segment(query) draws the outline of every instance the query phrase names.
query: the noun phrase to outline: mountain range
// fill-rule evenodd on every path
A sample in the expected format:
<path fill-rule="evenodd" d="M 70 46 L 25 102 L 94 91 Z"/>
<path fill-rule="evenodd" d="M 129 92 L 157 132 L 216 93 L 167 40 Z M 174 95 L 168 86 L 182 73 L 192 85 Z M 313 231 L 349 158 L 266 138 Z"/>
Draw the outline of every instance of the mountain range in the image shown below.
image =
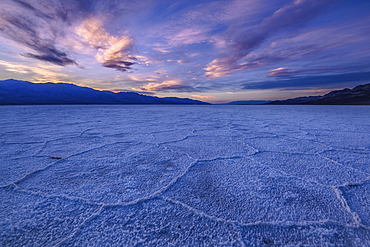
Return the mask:
<path fill-rule="evenodd" d="M 100 91 L 90 88 L 78 86 L 73 84 L 63 83 L 30 83 L 32 82 L 10 79 L 6 80 L 0 81 L 0 105 L 36 105 L 59 104 L 202 104 L 202 105 L 210 103 L 184 98 L 168 97 L 162 98 L 144 95 L 133 92 L 122 92 L 116 93 L 109 91 Z"/>
<path fill-rule="evenodd" d="M 359 85 L 352 89 L 347 88 L 340 90 L 332 91 L 322 96 L 317 96 L 301 97 L 290 99 L 277 101 L 273 101 L 266 104 L 281 105 L 370 105 L 370 84 L 363 85 Z"/>
<path fill-rule="evenodd" d="M 168 97 L 162 98 L 144 95 L 134 92 L 122 92 L 116 93 L 109 91 L 101 91 L 86 87 L 83 87 L 72 84 L 64 83 L 30 83 L 32 82 L 9 79 L 0 81 L 0 105 L 36 105 L 59 104 L 195 104 L 204 105 L 209 103 L 186 98 Z M 234 101 L 225 104 L 230 105 L 266 104 L 279 105 L 370 105 L 370 84 L 356 86 L 352 89 L 347 88 L 340 90 L 333 91 L 321 96 L 300 97 L 291 99 L 274 101 Z"/>

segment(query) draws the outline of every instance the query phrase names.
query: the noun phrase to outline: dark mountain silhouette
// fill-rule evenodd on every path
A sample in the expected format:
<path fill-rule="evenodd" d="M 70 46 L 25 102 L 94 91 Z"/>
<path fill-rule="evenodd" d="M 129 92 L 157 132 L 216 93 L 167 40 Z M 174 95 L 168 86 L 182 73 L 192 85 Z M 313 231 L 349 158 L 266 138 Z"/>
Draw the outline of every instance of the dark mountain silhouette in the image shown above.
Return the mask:
<path fill-rule="evenodd" d="M 108 91 L 100 91 L 85 87 L 81 87 L 76 85 L 64 83 L 42 83 L 38 84 L 24 81 L 10 79 L 8 80 L 0 81 L 0 105 L 35 105 L 58 104 L 210 104 L 201 101 L 184 98 L 166 97 L 168 98 L 160 98 L 152 96 L 147 96 L 132 92 L 124 92 L 116 93 Z"/>
<path fill-rule="evenodd" d="M 279 101 L 274 101 L 266 104 L 281 105 L 296 105 L 300 104 L 305 105 L 370 105 L 370 83 L 365 85 L 361 85 L 354 87 L 356 88 L 350 89 L 346 88 L 342 90 L 333 91 L 329 93 L 322 96 L 299 97 L 299 98 L 290 99 Z"/>

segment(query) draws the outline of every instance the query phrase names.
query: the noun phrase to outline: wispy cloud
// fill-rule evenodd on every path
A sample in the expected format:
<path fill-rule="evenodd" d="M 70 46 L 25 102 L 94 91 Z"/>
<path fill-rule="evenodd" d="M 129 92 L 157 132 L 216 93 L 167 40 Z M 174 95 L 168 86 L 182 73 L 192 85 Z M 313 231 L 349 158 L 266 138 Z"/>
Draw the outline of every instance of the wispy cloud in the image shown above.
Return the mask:
<path fill-rule="evenodd" d="M 47 66 L 40 64 L 34 64 L 31 66 L 27 65 L 23 65 L 16 63 L 8 62 L 1 60 L 0 61 L 0 66 L 4 66 L 6 70 L 24 75 L 24 74 L 28 74 L 33 82 L 38 82 L 59 81 L 68 80 L 68 78 L 72 77 L 67 74 L 60 72 L 57 67 L 53 65 Z"/>
<path fill-rule="evenodd" d="M 166 93 L 177 92 L 183 92 L 187 93 L 192 92 L 201 92 L 201 89 L 195 88 L 197 87 L 189 83 L 185 83 L 182 81 L 174 79 L 168 78 L 164 79 L 156 79 L 156 81 L 151 82 L 144 85 L 138 88 L 131 88 L 136 91 L 147 92 L 162 92 Z"/>
<path fill-rule="evenodd" d="M 62 50 L 58 47 L 56 40 L 63 35 L 64 22 L 60 22 L 60 15 L 49 9 L 47 5 L 44 9 L 40 9 L 39 5 L 35 6 L 31 3 L 29 3 L 19 0 L 16 1 L 4 0 L 1 5 L 0 16 L 0 33 L 6 37 L 18 43 L 31 50 L 31 52 L 23 53 L 24 56 L 55 64 L 60 66 L 73 65 L 78 65 L 76 61 L 68 56 L 66 52 Z"/>
<path fill-rule="evenodd" d="M 268 74 L 268 76 L 273 77 L 284 77 L 297 74 L 298 73 L 300 72 L 296 70 L 291 70 L 284 68 L 279 68 L 271 70 Z"/>
<path fill-rule="evenodd" d="M 243 59 L 254 50 L 260 47 L 262 43 L 278 31 L 289 28 L 293 28 L 303 26 L 320 14 L 334 2 L 331 0 L 296 0 L 275 11 L 273 15 L 263 20 L 256 29 L 242 31 L 242 32 L 230 38 L 228 45 L 229 49 L 227 54 L 220 58 L 214 60 L 205 67 L 206 72 L 204 77 L 211 78 L 215 78 L 232 74 L 234 72 L 251 68 L 262 66 L 264 63 L 256 61 L 248 61 L 241 63 L 242 58 Z"/>
<path fill-rule="evenodd" d="M 101 62 L 104 67 L 111 68 L 120 71 L 127 71 L 135 62 L 135 58 L 127 53 L 133 46 L 133 40 L 127 35 L 116 36 L 110 35 L 108 31 L 104 29 L 101 19 L 113 19 L 118 17 L 133 5 L 128 1 L 117 2 L 112 0 L 103 1 L 67 0 L 34 1 L 24 0 L 5 0 L 1 2 L 0 15 L 0 34 L 16 42 L 29 51 L 22 53 L 23 56 L 61 66 L 73 65 L 80 66 L 76 59 L 72 58 L 76 52 L 82 52 L 83 42 L 88 42 L 92 47 L 98 51 L 96 58 Z M 84 39 L 80 41 L 75 33 L 76 29 L 78 34 Z"/>
<path fill-rule="evenodd" d="M 215 98 L 215 96 L 205 95 L 190 95 L 193 97 L 203 99 L 211 99 Z"/>
<path fill-rule="evenodd" d="M 229 75 L 233 74 L 235 72 L 251 68 L 255 68 L 261 66 L 261 63 L 257 62 L 248 62 L 240 64 L 235 64 L 235 61 L 236 62 L 234 58 L 223 58 L 219 59 L 215 59 L 205 67 L 206 72 L 204 77 L 211 79 Z"/>
<path fill-rule="evenodd" d="M 151 91 L 163 91 L 174 90 L 182 88 L 183 86 L 181 83 L 175 80 L 170 80 L 160 83 L 149 83 L 146 85 L 140 88 L 140 90 Z"/>
<path fill-rule="evenodd" d="M 165 71 L 158 70 L 154 72 L 159 75 L 162 74 L 166 74 L 169 72 Z"/>
<path fill-rule="evenodd" d="M 161 38 L 162 42 L 153 44 L 155 50 L 165 53 L 169 53 L 181 47 L 202 43 L 210 44 L 222 47 L 225 43 L 224 31 L 228 26 L 239 25 L 253 20 L 262 12 L 275 5 L 265 0 L 255 1 L 231 0 L 229 1 L 200 1 L 194 4 L 189 8 L 184 8 L 174 15 L 170 15 L 166 22 L 162 23 L 155 28 L 148 30 L 150 35 L 156 39 Z M 168 7 L 168 11 L 173 11 L 173 5 L 181 5 L 181 3 L 173 4 Z"/>
<path fill-rule="evenodd" d="M 168 44 L 171 46 L 176 46 L 183 45 L 200 43 L 208 40 L 210 38 L 206 35 L 209 30 L 206 30 L 202 28 L 196 28 L 192 27 L 194 28 L 189 28 L 181 30 L 173 36 L 168 37 Z"/>
<path fill-rule="evenodd" d="M 29 66 L 20 65 L 15 63 L 12 63 L 0 60 L 0 65 L 5 67 L 7 71 L 9 71 L 22 74 L 27 74 L 31 71 Z"/>

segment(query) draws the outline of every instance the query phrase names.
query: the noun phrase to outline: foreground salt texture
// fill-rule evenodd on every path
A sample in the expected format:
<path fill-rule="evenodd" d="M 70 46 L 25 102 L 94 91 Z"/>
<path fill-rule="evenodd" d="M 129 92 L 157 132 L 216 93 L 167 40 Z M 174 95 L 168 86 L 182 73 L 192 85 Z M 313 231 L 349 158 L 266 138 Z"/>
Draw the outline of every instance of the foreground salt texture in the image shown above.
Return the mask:
<path fill-rule="evenodd" d="M 0 106 L 0 246 L 157 246 L 370 246 L 370 107 L 360 106 L 151 106 Z"/>

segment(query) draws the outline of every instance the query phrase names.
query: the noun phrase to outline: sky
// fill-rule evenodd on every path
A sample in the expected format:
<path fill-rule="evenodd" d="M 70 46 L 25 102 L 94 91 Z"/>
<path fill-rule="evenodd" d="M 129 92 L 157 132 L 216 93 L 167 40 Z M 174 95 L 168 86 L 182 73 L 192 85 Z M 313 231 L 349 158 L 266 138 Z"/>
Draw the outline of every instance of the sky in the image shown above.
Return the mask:
<path fill-rule="evenodd" d="M 39 83 L 52 82 L 61 82 L 116 92 L 129 91 L 162 97 L 185 97 L 215 103 L 243 100 L 274 100 L 313 95 L 321 95 L 335 89 L 349 88 L 370 82 L 370 1 L 366 0 L 287 0 L 235 0 L 223 1 L 201 0 L 142 0 L 138 1 L 114 0 L 0 0 L 0 80 L 11 78 Z"/>

